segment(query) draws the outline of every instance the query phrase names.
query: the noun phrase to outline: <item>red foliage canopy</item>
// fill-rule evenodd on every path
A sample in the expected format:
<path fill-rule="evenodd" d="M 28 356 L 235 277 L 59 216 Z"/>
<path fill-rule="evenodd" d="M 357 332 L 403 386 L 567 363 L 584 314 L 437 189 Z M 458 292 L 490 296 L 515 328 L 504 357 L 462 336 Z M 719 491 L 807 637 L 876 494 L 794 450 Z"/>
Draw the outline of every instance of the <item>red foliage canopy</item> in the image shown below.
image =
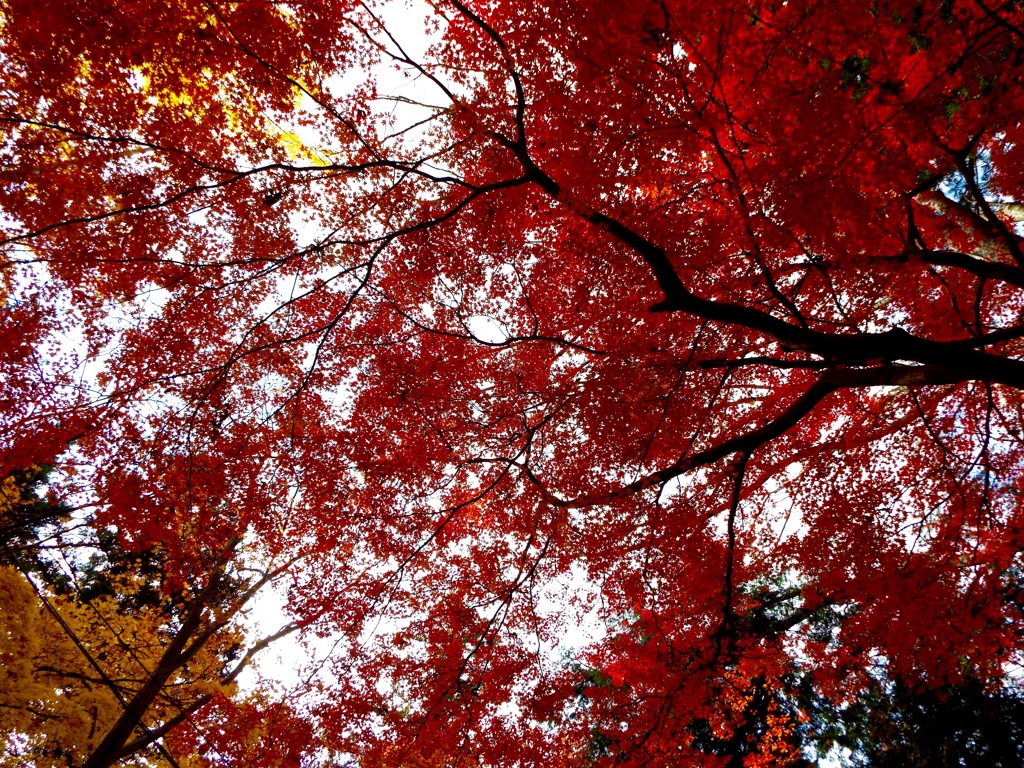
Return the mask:
<path fill-rule="evenodd" d="M 362 3 L 334 0 L 264 3 L 5 0 L 2 12 L 3 237 L 7 306 L 2 322 L 2 474 L 43 462 L 64 468 L 61 492 L 91 504 L 95 526 L 115 526 L 127 546 L 171 550 L 186 582 L 242 534 L 252 559 L 299 557 L 287 607 L 309 633 L 338 641 L 305 690 L 289 731 L 308 741 L 302 760 L 353 757 L 360 765 L 713 764 L 800 764 L 826 736 L 796 688 L 840 709 L 879 684 L 926 692 L 979 682 L 988 692 L 1013 688 L 1021 654 L 1024 439 L 1024 17 L 1018 4 L 962 0 L 760 3 L 680 0 L 440 1 L 431 10 L 432 47 L 420 56 L 402 47 L 412 38 Z M 588 614 L 604 623 L 591 643 L 564 638 Z M 227 760 L 232 729 L 206 735 Z M 416 88 L 377 85 L 394 68 Z"/>

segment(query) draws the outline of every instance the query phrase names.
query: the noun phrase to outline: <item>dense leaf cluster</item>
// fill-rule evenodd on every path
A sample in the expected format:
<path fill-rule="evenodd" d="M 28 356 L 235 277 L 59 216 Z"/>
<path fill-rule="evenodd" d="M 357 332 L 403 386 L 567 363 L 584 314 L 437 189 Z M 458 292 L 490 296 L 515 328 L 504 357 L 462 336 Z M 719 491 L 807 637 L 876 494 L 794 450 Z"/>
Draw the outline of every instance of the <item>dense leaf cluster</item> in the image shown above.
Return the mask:
<path fill-rule="evenodd" d="M 1024 9 L 986 0 L 711 0 L 445 0 L 424 5 L 421 24 L 391 3 L 324 0 L 248 1 L 3 0 L 0 4 L 0 476 L 24 501 L 34 467 L 51 466 L 44 495 L 5 509 L 5 542 L 25 555 L 4 578 L 27 616 L 48 600 L 77 617 L 102 604 L 153 642 L 142 666 L 88 651 L 101 636 L 75 618 L 62 631 L 92 663 L 107 719 L 75 718 L 22 703 L 2 730 L 13 755 L 46 754 L 85 768 L 131 761 L 173 765 L 800 766 L 828 760 L 868 765 L 1011 765 L 1020 762 L 1024 423 Z M 234 681 L 256 652 L 293 631 L 296 685 L 286 693 L 266 675 L 239 694 Z M 287 615 L 281 630 L 243 643 L 241 617 L 261 587 L 275 582 Z M 27 705 L 64 724 L 57 734 L 24 717 Z"/>

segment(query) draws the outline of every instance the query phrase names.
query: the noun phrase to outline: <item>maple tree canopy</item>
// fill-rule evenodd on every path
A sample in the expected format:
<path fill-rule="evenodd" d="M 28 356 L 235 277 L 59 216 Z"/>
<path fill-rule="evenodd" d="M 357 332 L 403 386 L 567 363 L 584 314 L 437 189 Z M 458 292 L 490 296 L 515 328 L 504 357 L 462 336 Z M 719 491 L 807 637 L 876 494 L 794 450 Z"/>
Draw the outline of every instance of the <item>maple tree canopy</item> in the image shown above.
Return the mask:
<path fill-rule="evenodd" d="M 49 639 L 61 632 L 31 601 L 53 606 L 94 666 L 61 645 L 63 674 L 116 693 L 103 717 L 71 714 L 72 683 L 12 699 L 0 715 L 10 760 L 67 765 L 296 766 L 799 766 L 829 760 L 872 765 L 1021 765 L 1024 736 L 1024 511 L 1024 9 L 997 0 L 537 0 L 437 0 L 423 10 L 426 30 L 409 31 L 410 9 L 348 0 L 4 0 L 0 3 L 2 312 L 0 316 L 0 475 L 16 495 L 63 510 L 18 517 L 6 502 L 1 581 Z M 307 654 L 290 689 L 260 677 L 240 694 L 231 673 L 246 590 L 276 581 Z M 85 573 L 88 553 L 102 553 L 123 606 L 110 620 L 166 647 L 117 661 L 91 633 L 90 595 L 52 574 Z M 42 643 L 10 629 L 0 640 L 5 665 Z M 144 586 L 164 608 L 125 608 Z M 199 657 L 212 686 L 196 687 Z"/>

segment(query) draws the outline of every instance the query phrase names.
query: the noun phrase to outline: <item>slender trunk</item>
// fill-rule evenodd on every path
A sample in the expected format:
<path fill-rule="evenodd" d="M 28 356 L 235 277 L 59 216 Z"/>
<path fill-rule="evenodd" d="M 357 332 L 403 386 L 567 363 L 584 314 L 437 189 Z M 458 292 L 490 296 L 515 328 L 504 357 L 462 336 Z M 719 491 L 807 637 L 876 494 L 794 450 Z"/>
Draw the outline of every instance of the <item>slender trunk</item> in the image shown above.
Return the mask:
<path fill-rule="evenodd" d="M 196 599 L 179 629 L 163 653 L 157 666 L 143 686 L 127 704 L 125 710 L 101 742 L 85 762 L 81 768 L 108 768 L 124 757 L 124 747 L 137 728 L 149 735 L 143 723 L 143 717 L 167 681 L 185 660 L 183 654 L 187 644 L 200 627 L 203 614 L 216 592 L 224 575 L 224 565 L 220 564 L 213 572 L 208 584 Z"/>

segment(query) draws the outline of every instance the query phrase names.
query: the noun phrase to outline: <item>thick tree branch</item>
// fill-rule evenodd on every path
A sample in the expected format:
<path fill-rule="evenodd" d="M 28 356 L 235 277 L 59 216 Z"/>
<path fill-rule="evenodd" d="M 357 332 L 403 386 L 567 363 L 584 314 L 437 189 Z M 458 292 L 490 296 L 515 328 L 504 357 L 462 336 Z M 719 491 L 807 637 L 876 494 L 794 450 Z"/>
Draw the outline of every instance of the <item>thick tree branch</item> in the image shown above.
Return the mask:
<path fill-rule="evenodd" d="M 207 585 L 194 599 L 192 605 L 181 621 L 181 625 L 167 646 L 157 665 L 144 685 L 126 705 L 125 710 L 82 766 L 82 768 L 108 768 L 119 760 L 126 742 L 166 682 L 182 663 L 182 655 L 187 645 L 200 626 L 203 614 L 210 608 L 213 599 L 222 584 L 226 569 L 228 555 L 224 555 L 213 569 Z"/>
<path fill-rule="evenodd" d="M 887 365 L 869 369 L 834 369 L 825 373 L 798 399 L 778 417 L 762 427 L 695 454 L 681 457 L 673 466 L 631 484 L 623 490 L 632 494 L 652 485 L 661 484 L 697 467 L 713 463 L 735 453 L 749 454 L 788 431 L 813 410 L 827 395 L 841 389 L 881 386 L 922 386 L 960 383 L 971 378 L 958 372 L 936 366 Z"/>
<path fill-rule="evenodd" d="M 910 361 L 937 366 L 970 374 L 969 378 L 1003 384 L 1024 390 L 1024 361 L 1010 359 L 960 346 L 958 342 L 940 342 L 918 337 L 900 329 L 877 333 L 832 334 L 794 325 L 756 308 L 701 298 L 687 289 L 663 249 L 620 222 L 600 212 L 589 211 L 569 201 L 570 207 L 587 221 L 606 231 L 637 254 L 649 265 L 666 299 L 651 307 L 651 311 L 682 311 L 701 318 L 756 331 L 778 342 L 785 350 L 806 352 L 850 365 L 863 365 L 872 361 Z M 563 199 L 561 187 L 534 163 L 524 148 L 508 145 L 516 154 L 529 178 L 552 197 Z M 968 340 L 973 348 L 1003 341 L 1000 336 L 990 334 Z"/>
<path fill-rule="evenodd" d="M 211 700 L 213 696 L 205 695 L 200 697 L 183 709 L 176 715 L 158 726 L 149 728 L 145 734 L 125 744 L 115 760 L 122 760 L 150 746 L 185 721 L 195 712 Z"/>
<path fill-rule="evenodd" d="M 996 280 L 1024 288 L 1024 272 L 1018 267 L 1006 264 L 979 259 L 964 253 L 953 251 L 922 249 L 919 253 L 923 261 L 932 265 L 959 268 L 971 273 L 984 280 Z"/>
<path fill-rule="evenodd" d="M 633 495 L 651 487 L 660 486 L 696 468 L 709 465 L 733 454 L 749 455 L 768 443 L 784 434 L 814 410 L 823 399 L 836 390 L 882 386 L 903 386 L 912 387 L 955 384 L 970 381 L 972 377 L 961 372 L 938 366 L 884 365 L 865 369 L 832 369 L 827 371 L 781 414 L 761 427 L 698 452 L 682 456 L 671 466 L 650 474 L 606 495 L 561 499 L 547 495 L 547 502 L 558 508 L 577 508 L 610 501 L 614 499 Z"/>

